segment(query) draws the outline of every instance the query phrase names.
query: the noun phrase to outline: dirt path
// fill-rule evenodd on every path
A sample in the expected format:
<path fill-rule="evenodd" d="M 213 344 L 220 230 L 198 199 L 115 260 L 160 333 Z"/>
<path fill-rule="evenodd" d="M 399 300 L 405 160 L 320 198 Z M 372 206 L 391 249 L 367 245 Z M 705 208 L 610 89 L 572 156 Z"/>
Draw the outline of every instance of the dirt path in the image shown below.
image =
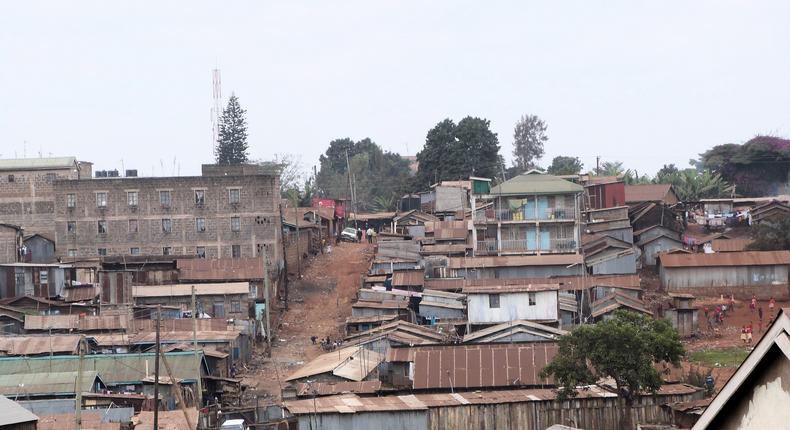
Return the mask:
<path fill-rule="evenodd" d="M 332 248 L 332 252 L 317 256 L 309 262 L 301 280 L 291 282 L 289 302 L 289 310 L 281 310 L 275 321 L 279 320 L 280 324 L 272 343 L 272 358 L 265 358 L 260 352 L 256 352 L 251 363 L 251 371 L 243 377 L 245 382 L 260 395 L 267 394 L 274 399 L 280 399 L 281 385 L 285 385 L 284 379 L 297 368 L 321 353 L 320 346 L 311 344 L 310 336 L 336 339 L 342 337 L 345 320 L 351 313 L 351 305 L 361 284 L 362 278 L 367 271 L 372 254 L 372 245 L 343 243 Z"/>

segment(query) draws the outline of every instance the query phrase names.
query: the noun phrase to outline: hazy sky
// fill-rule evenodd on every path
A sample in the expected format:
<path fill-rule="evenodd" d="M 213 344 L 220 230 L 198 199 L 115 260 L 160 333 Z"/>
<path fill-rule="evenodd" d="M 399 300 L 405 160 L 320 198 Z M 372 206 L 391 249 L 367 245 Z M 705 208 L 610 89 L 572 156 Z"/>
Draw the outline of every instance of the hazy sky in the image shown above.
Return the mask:
<path fill-rule="evenodd" d="M 115 1 L 4 2 L 0 20 L 0 156 L 72 155 L 95 163 L 97 169 L 136 168 L 146 175 L 176 174 L 196 174 L 211 157 L 211 69 L 221 68 L 223 97 L 235 92 L 248 112 L 251 157 L 269 159 L 276 153 L 296 153 L 309 168 L 334 137 L 371 138 L 388 150 L 414 155 L 422 146 L 427 131 L 446 116 L 457 121 L 468 114 L 488 118 L 499 137 L 506 160 L 511 158 L 513 125 L 522 113 L 538 114 L 550 124 L 544 166 L 556 155 L 579 155 L 587 168 L 594 167 L 596 154 L 604 160 L 619 160 L 642 173 L 653 173 L 665 162 L 686 166 L 688 159 L 718 143 L 742 142 L 761 132 L 790 138 L 790 1 L 550 1 L 474 2 L 444 1 L 275 2 Z"/>

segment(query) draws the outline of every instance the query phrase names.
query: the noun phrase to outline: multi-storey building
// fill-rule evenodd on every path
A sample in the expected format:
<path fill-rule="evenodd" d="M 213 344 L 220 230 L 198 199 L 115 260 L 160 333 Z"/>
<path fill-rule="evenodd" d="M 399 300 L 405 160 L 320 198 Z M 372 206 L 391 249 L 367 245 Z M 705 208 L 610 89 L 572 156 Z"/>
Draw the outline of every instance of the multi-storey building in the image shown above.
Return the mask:
<path fill-rule="evenodd" d="M 279 176 L 261 166 L 246 165 L 236 166 L 203 165 L 202 176 L 176 177 L 137 177 L 58 180 L 54 181 L 56 242 L 58 255 L 62 257 L 89 257 L 109 255 L 195 255 L 208 258 L 227 258 L 258 257 L 265 249 L 273 268 L 279 264 L 282 252 L 278 245 L 282 233 L 279 209 Z"/>
<path fill-rule="evenodd" d="M 493 187 L 486 193 L 476 194 L 475 201 L 473 240 L 475 244 L 475 255 L 533 255 L 575 253 L 579 253 L 581 222 L 580 209 L 582 201 L 583 187 L 579 185 L 557 177 L 535 171 L 531 171 Z"/>
<path fill-rule="evenodd" d="M 0 160 L 0 218 L 3 222 L 21 227 L 27 235 L 38 233 L 51 237 L 55 234 L 54 219 L 55 212 L 54 197 L 54 181 L 65 179 L 90 179 L 92 174 L 92 163 L 79 161 L 74 157 L 56 157 L 54 158 L 38 158 L 8 159 Z"/>

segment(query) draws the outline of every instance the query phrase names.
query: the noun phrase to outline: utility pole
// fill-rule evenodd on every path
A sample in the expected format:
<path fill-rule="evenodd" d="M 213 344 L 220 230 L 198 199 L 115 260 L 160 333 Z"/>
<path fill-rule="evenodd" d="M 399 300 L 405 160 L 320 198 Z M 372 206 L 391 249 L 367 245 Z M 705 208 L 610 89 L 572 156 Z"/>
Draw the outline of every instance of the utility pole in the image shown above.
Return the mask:
<path fill-rule="evenodd" d="M 84 356 L 85 352 L 84 348 L 85 344 L 85 336 L 81 334 L 78 346 L 79 358 L 77 379 L 75 380 L 76 384 L 75 421 L 76 430 L 81 430 L 81 420 L 82 398 L 82 385 L 84 361 Z"/>
<path fill-rule="evenodd" d="M 298 202 L 295 202 L 294 211 L 295 216 L 296 234 L 296 251 L 297 273 L 297 280 L 301 278 L 301 260 L 300 245 L 299 241 L 300 237 L 300 233 L 299 224 L 300 220 L 298 214 Z"/>
<path fill-rule="evenodd" d="M 157 305 L 156 334 L 155 338 L 156 342 L 155 347 L 155 359 L 154 382 L 154 403 L 155 403 L 153 415 L 153 429 L 158 430 L 159 416 L 159 364 L 161 351 L 160 350 L 160 333 L 161 311 L 161 305 Z"/>
<path fill-rule="evenodd" d="M 195 363 L 195 367 L 197 386 L 197 406 L 198 411 L 202 405 L 202 393 L 201 368 L 201 362 L 198 350 L 198 345 L 196 333 L 197 331 L 197 311 L 195 287 L 196 286 L 192 285 L 192 291 L 191 295 L 192 305 L 193 333 L 193 344 Z"/>
<path fill-rule="evenodd" d="M 350 168 L 350 162 L 348 154 L 348 150 L 346 150 L 347 169 L 351 202 L 352 209 L 354 210 L 354 224 L 355 228 L 357 227 L 356 218 L 356 214 L 355 195 L 352 178 L 352 174 Z"/>
<path fill-rule="evenodd" d="M 165 357 L 164 353 L 159 352 L 161 353 L 157 358 L 157 363 L 160 358 L 164 364 L 172 385 L 175 386 L 175 389 L 177 400 L 184 415 L 187 425 L 189 429 L 196 428 L 192 426 L 191 420 L 187 411 L 183 396 L 181 390 L 181 385 L 175 378 Z M 200 380 L 198 377 L 198 381 Z M 199 407 L 195 409 L 199 409 Z M 156 426 L 154 429 L 156 430 Z"/>
<path fill-rule="evenodd" d="M 271 354 L 271 336 L 272 336 L 270 324 L 270 308 L 271 304 L 270 297 L 270 293 L 269 268 L 268 255 L 264 252 L 264 277 L 265 313 L 266 341 L 267 341 L 268 353 Z M 286 302 L 287 305 L 287 299 Z"/>
<path fill-rule="evenodd" d="M 600 175 L 600 156 L 596 156 L 596 175 Z"/>

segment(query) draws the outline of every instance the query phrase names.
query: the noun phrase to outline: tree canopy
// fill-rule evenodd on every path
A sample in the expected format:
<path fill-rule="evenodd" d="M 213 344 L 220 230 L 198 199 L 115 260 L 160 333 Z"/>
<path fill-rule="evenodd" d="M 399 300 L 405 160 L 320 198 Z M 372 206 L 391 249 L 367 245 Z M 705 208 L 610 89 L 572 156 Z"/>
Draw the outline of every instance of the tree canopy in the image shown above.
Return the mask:
<path fill-rule="evenodd" d="M 659 319 L 623 310 L 615 311 L 614 318 L 591 325 L 582 325 L 560 338 L 558 353 L 549 365 L 540 372 L 543 377 L 553 376 L 560 387 L 559 394 L 562 399 L 577 395 L 576 387 L 595 384 L 602 378 L 613 378 L 618 393 L 630 408 L 636 395 L 641 392 L 656 392 L 662 383 L 660 373 L 654 368 L 654 364 L 663 361 L 677 365 L 684 352 L 677 332 L 667 320 Z M 631 426 L 625 426 L 621 428 L 634 428 Z"/>
<path fill-rule="evenodd" d="M 351 198 L 349 183 L 348 167 L 350 164 L 352 181 L 354 185 L 358 210 L 372 210 L 380 207 L 382 203 L 396 201 L 404 191 L 410 174 L 409 162 L 398 154 L 382 150 L 372 139 L 366 138 L 356 142 L 349 138 L 342 138 L 331 141 L 326 151 L 319 157 L 320 165 L 315 184 L 317 191 L 325 197 L 338 198 Z"/>
<path fill-rule="evenodd" d="M 218 141 L 215 155 L 217 164 L 242 164 L 248 162 L 248 154 L 246 110 L 242 109 L 236 95 L 232 94 L 220 118 L 218 136 Z"/>
<path fill-rule="evenodd" d="M 544 145 L 548 140 L 546 133 L 547 127 L 546 123 L 536 115 L 523 115 L 516 124 L 514 128 L 514 150 L 513 148 L 514 165 L 523 171 L 537 167 L 536 163 L 544 154 Z"/>
<path fill-rule="evenodd" d="M 752 196 L 777 195 L 787 186 L 788 176 L 790 172 L 790 140 L 771 136 L 758 136 L 741 145 L 735 144 L 725 144 L 716 146 L 701 155 L 697 167 L 720 175 L 723 180 L 736 186 L 735 192 L 739 195 Z"/>
<path fill-rule="evenodd" d="M 580 173 L 583 168 L 583 165 L 581 161 L 578 157 L 564 156 L 558 156 L 553 158 L 551 164 L 547 170 L 548 173 L 554 175 L 571 175 Z"/>
<path fill-rule="evenodd" d="M 463 178 L 467 178 L 472 175 L 493 178 L 500 169 L 502 160 L 499 151 L 500 147 L 497 134 L 490 130 L 490 120 L 468 116 L 464 118 L 456 125 L 451 119 L 446 119 L 440 122 L 427 133 L 425 145 L 417 155 L 419 166 L 415 181 L 414 188 L 424 188 L 430 185 L 443 180 L 457 180 Z"/>
<path fill-rule="evenodd" d="M 680 200 L 686 202 L 692 202 L 708 198 L 720 198 L 729 196 L 731 193 L 731 186 L 717 173 L 713 173 L 709 170 L 699 171 L 693 168 L 681 170 L 666 168 L 669 166 L 664 166 L 656 176 L 654 183 L 672 184 Z"/>
<path fill-rule="evenodd" d="M 778 250 L 786 250 L 790 249 L 790 216 L 784 215 L 773 219 L 765 221 L 751 227 L 751 234 L 753 241 L 747 248 L 751 250 L 767 251 Z"/>

